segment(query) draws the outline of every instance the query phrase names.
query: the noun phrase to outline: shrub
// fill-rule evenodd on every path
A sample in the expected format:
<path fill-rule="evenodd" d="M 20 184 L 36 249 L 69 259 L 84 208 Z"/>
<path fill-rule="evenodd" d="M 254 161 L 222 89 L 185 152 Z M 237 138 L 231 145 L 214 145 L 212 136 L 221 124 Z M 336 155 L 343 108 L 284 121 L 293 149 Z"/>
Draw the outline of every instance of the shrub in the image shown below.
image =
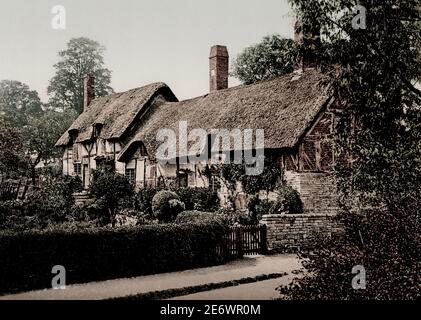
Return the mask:
<path fill-rule="evenodd" d="M 303 213 L 303 205 L 299 192 L 294 189 L 290 186 L 288 186 L 284 184 L 278 190 L 279 194 L 278 199 L 278 203 L 279 209 L 283 211 L 285 209 L 290 213 L 294 214 L 295 213 Z"/>
<path fill-rule="evenodd" d="M 126 198 L 130 198 L 133 194 L 134 191 L 132 186 L 126 177 L 110 170 L 98 170 L 93 172 L 93 181 L 90 187 L 90 191 L 96 198 L 101 200 L 106 208 L 107 209 L 99 212 L 110 219 L 112 226 L 115 226 L 115 218 L 118 213 L 119 204 Z"/>
<path fill-rule="evenodd" d="M 384 300 L 421 299 L 420 277 L 421 263 L 421 239 L 418 209 L 415 205 L 412 209 L 379 210 L 365 212 L 361 214 L 346 212 L 340 216 L 345 228 L 345 233 L 341 236 L 337 235 L 330 239 L 321 239 L 320 244 L 311 254 L 305 254 L 303 264 L 308 271 L 304 277 L 295 279 L 290 285 L 281 289 L 287 298 L 298 300 L 356 300 L 364 299 L 371 300 L 375 299 Z M 351 285 L 353 278 L 357 275 L 352 273 L 353 266 L 362 265 L 366 270 L 366 290 L 355 290 Z"/>
<path fill-rule="evenodd" d="M 181 201 L 185 204 L 186 210 L 195 210 L 202 211 L 213 212 L 218 210 L 220 206 L 220 202 L 216 191 L 213 191 L 209 188 L 179 188 L 174 190 L 179 196 Z"/>
<path fill-rule="evenodd" d="M 152 203 L 152 207 L 153 213 L 155 218 L 162 222 L 168 222 L 172 221 L 176 218 L 177 214 L 184 210 L 183 205 L 180 201 L 179 196 L 175 192 L 167 190 L 162 190 L 157 193 L 153 198 Z"/>
<path fill-rule="evenodd" d="M 270 214 L 278 213 L 278 206 L 276 202 L 264 199 L 264 200 L 259 199 L 258 195 L 254 195 L 254 196 L 249 197 L 247 205 L 248 207 L 250 218 L 257 222 L 261 219 L 263 215 Z"/>
<path fill-rule="evenodd" d="M 69 227 L 57 228 L 41 232 L 0 233 L 0 292 L 5 293 L 51 287 L 51 270 L 54 265 L 62 265 L 66 268 L 68 284 L 70 284 L 144 275 L 188 269 L 213 265 L 225 262 L 229 258 L 223 255 L 217 247 L 223 246 L 223 237 L 228 229 L 220 224 L 208 222 L 209 223 L 174 225 L 176 224 L 153 225 L 125 228 L 93 228 L 88 225 L 83 229 L 75 227 L 69 229 Z"/>
<path fill-rule="evenodd" d="M 73 192 L 80 190 L 81 184 L 80 179 L 74 177 L 64 176 L 49 181 L 43 188 L 37 191 L 30 193 L 24 201 L 20 202 L 14 202 L 18 206 L 13 209 L 9 207 L 12 211 L 8 214 L 13 214 L 17 210 L 24 216 L 33 217 L 37 217 L 46 223 L 56 223 L 65 221 L 67 216 L 71 214 L 71 209 L 74 204 Z"/>
<path fill-rule="evenodd" d="M 179 224 L 186 223 L 197 223 L 212 222 L 216 222 L 225 224 L 229 224 L 228 223 L 227 219 L 223 215 L 211 212 L 203 212 L 194 210 L 192 211 L 185 211 L 179 214 L 175 220 L 175 223 Z"/>
<path fill-rule="evenodd" d="M 141 189 L 134 195 L 133 200 L 134 209 L 146 215 L 151 217 L 153 216 L 152 203 L 153 198 L 159 190 L 152 188 L 149 187 Z"/>
<path fill-rule="evenodd" d="M 25 208 L 26 205 L 24 201 L 20 200 L 13 200 L 9 201 L 0 202 L 0 230 L 8 230 L 17 232 L 21 232 L 30 229 L 40 229 L 45 227 L 48 223 L 45 219 L 41 219 L 40 215 L 26 216 L 25 213 L 26 209 Z"/>
<path fill-rule="evenodd" d="M 259 221 L 257 221 L 250 215 L 244 212 L 240 212 L 228 209 L 221 209 L 217 211 L 217 214 L 221 215 L 222 219 L 231 226 L 238 224 L 243 225 L 253 225 L 257 223 Z"/>

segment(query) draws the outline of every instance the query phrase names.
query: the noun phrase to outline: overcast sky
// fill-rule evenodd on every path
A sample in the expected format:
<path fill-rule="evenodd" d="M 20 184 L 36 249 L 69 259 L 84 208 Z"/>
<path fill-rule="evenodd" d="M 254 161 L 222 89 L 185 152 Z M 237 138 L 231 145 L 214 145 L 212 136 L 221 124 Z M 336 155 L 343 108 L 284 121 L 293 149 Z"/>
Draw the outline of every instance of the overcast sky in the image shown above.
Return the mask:
<path fill-rule="evenodd" d="M 208 58 L 211 45 L 218 44 L 227 45 L 232 59 L 244 48 L 260 41 L 263 36 L 270 34 L 277 33 L 285 37 L 293 37 L 293 18 L 287 0 L 149 0 L 35 0 L 0 0 L 0 80 L 5 79 L 18 80 L 26 83 L 33 89 L 38 91 L 43 101 L 47 100 L 46 90 L 49 80 L 54 74 L 53 66 L 58 60 L 57 52 L 65 48 L 67 43 L 71 38 L 85 36 L 100 42 L 107 49 L 105 58 L 106 66 L 112 70 L 112 87 L 118 92 L 141 86 L 153 82 L 161 81 L 167 83 L 173 90 L 179 99 L 190 98 L 208 93 Z M 54 30 L 51 26 L 52 15 L 51 10 L 56 5 L 62 5 L 66 8 L 67 24 L 66 30 Z M 235 79 L 230 79 L 230 87 L 239 84 Z"/>

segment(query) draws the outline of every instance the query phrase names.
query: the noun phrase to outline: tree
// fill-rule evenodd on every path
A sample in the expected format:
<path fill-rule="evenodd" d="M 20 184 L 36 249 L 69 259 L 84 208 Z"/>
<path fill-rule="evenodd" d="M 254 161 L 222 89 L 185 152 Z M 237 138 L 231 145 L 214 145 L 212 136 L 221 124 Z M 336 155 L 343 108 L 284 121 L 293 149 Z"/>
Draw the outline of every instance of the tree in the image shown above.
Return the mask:
<path fill-rule="evenodd" d="M 97 170 L 93 172 L 93 180 L 90 189 L 91 194 L 96 197 L 97 201 L 98 202 L 105 207 L 105 215 L 110 220 L 113 227 L 116 225 L 116 216 L 118 213 L 118 209 L 121 201 L 132 196 L 134 192 L 133 187 L 127 179 L 126 177 L 117 173 L 112 170 Z"/>
<path fill-rule="evenodd" d="M 25 169 L 25 165 L 24 156 L 22 150 L 23 145 L 20 132 L 9 124 L 2 120 L 0 120 L 0 175 L 6 177 L 12 177 L 19 176 L 19 172 Z"/>
<path fill-rule="evenodd" d="M 247 48 L 239 54 L 234 63 L 232 75 L 236 77 L 245 84 L 250 84 L 262 80 L 268 79 L 292 72 L 298 56 L 298 48 L 294 41 L 290 39 L 286 39 L 282 38 L 278 35 L 272 35 L 263 38 L 262 42 Z"/>
<path fill-rule="evenodd" d="M 336 168 L 338 186 L 342 192 L 344 209 L 356 209 L 356 214 L 349 213 L 341 220 L 345 228 L 345 234 L 321 245 L 309 258 L 307 265 L 311 273 L 295 281 L 287 292 L 292 298 L 323 299 L 339 298 L 346 299 L 407 299 L 420 297 L 421 246 L 420 242 L 420 212 L 421 188 L 419 181 L 421 174 L 420 111 L 421 93 L 414 84 L 420 81 L 420 59 L 421 39 L 419 2 L 414 0 L 353 1 L 349 0 L 291 0 L 304 24 L 321 26 L 324 47 L 319 52 L 323 69 L 330 77 L 328 84 L 334 95 L 347 104 L 337 128 L 338 138 L 336 142 L 337 158 L 350 161 L 338 161 Z M 355 291 L 351 285 L 351 266 L 362 265 L 367 269 L 367 290 Z M 355 5 L 359 5 L 360 19 L 366 10 L 366 29 L 359 24 Z"/>
<path fill-rule="evenodd" d="M 36 166 L 42 161 L 46 164 L 56 159 L 59 155 L 58 150 L 54 145 L 61 135 L 68 128 L 75 117 L 74 112 L 70 111 L 63 113 L 48 109 L 43 105 L 36 91 L 31 91 L 27 85 L 18 81 L 4 80 L 0 82 L 0 110 L 2 119 L 3 137 L 8 141 L 2 141 L 4 170 L 7 168 L 10 174 L 11 168 L 15 168 L 15 174 L 24 174 L 28 170 L 34 184 L 36 180 Z M 6 162 L 9 163 L 6 167 Z"/>
<path fill-rule="evenodd" d="M 29 117 L 36 117 L 41 115 L 43 111 L 42 104 L 37 92 L 29 89 L 28 85 L 25 84 L 18 81 L 6 80 L 2 80 L 0 83 L 0 114 L 3 120 L 16 127 L 21 128 L 27 124 Z"/>
<path fill-rule="evenodd" d="M 41 161 L 46 165 L 60 157 L 61 155 L 59 149 L 55 147 L 55 144 L 59 138 L 70 126 L 74 118 L 64 113 L 51 110 L 47 110 L 42 116 L 29 118 L 28 123 L 22 130 L 23 140 L 23 145 L 28 162 L 32 183 L 35 184 L 36 180 L 36 167 Z"/>
<path fill-rule="evenodd" d="M 48 92 L 50 99 L 49 103 L 52 107 L 64 110 L 76 110 L 79 115 L 83 110 L 83 79 L 87 74 L 91 74 L 95 76 L 95 92 L 96 96 L 104 96 L 114 92 L 110 86 L 111 76 L 111 71 L 104 67 L 104 56 L 105 47 L 101 46 L 98 42 L 85 38 L 76 38 L 69 41 L 66 50 L 59 52 L 60 61 L 55 65 L 56 73 L 50 81 Z"/>

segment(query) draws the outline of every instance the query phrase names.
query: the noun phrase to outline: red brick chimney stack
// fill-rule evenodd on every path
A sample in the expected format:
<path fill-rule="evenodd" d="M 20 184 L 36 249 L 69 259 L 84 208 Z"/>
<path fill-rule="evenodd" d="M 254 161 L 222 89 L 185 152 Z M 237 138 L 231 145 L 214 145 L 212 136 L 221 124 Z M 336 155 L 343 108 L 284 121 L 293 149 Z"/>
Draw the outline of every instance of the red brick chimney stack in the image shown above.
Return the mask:
<path fill-rule="evenodd" d="M 83 111 L 85 112 L 87 111 L 90 104 L 95 98 L 95 78 L 93 75 L 89 74 L 85 76 L 84 81 L 84 107 Z"/>
<path fill-rule="evenodd" d="M 295 31 L 294 38 L 295 42 L 300 45 L 304 45 L 305 49 L 302 53 L 302 57 L 297 66 L 296 65 L 296 69 L 314 68 L 317 67 L 318 62 L 317 53 L 321 45 L 321 32 L 320 25 L 314 25 L 312 26 L 304 25 L 301 20 L 297 20 L 294 27 Z"/>
<path fill-rule="evenodd" d="M 229 64 L 229 56 L 228 51 L 226 46 L 216 45 L 211 48 L 210 57 L 209 56 L 210 66 L 210 92 L 214 92 L 219 90 L 228 89 Z"/>

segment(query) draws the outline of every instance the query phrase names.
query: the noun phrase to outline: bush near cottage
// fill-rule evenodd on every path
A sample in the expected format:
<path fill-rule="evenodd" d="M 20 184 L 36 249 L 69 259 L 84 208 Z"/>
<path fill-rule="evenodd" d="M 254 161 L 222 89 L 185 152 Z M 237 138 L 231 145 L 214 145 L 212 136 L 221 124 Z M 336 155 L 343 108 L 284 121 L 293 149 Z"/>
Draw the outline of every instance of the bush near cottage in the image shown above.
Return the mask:
<path fill-rule="evenodd" d="M 133 208 L 142 214 L 153 218 L 152 201 L 153 199 L 156 194 L 159 190 L 154 188 L 147 187 L 141 189 L 134 194 L 133 199 Z"/>
<path fill-rule="evenodd" d="M 115 226 L 116 220 L 116 216 L 119 212 L 121 203 L 132 197 L 134 193 L 133 187 L 126 177 L 111 170 L 94 170 L 92 176 L 94 177 L 90 187 L 90 193 L 97 199 L 99 219 L 109 220 L 114 227 Z"/>
<path fill-rule="evenodd" d="M 37 215 L 43 220 L 55 222 L 61 222 L 65 221 L 67 216 L 71 213 L 71 209 L 74 203 L 73 193 L 81 190 L 82 184 L 79 177 L 61 176 L 50 181 L 39 190 L 30 194 L 25 200 L 25 215 L 30 216 Z"/>
<path fill-rule="evenodd" d="M 177 193 L 169 190 L 161 190 L 153 197 L 152 204 L 152 208 L 154 216 L 157 219 L 161 222 L 169 222 L 173 221 L 179 213 L 185 210 L 185 205 L 180 200 L 180 198 Z"/>
<path fill-rule="evenodd" d="M 246 212 L 241 212 L 237 211 L 227 208 L 222 208 L 216 212 L 217 214 L 222 216 L 225 222 L 226 220 L 228 224 L 228 225 L 232 226 L 237 225 L 254 225 L 258 223 L 258 221 L 251 216 L 251 215 Z"/>
<path fill-rule="evenodd" d="M 290 186 L 283 184 L 277 188 L 278 195 L 277 200 L 273 201 L 266 199 L 260 199 L 258 195 L 253 195 L 248 197 L 247 202 L 249 213 L 253 220 L 258 221 L 262 218 L 263 215 L 272 214 L 278 214 L 282 213 L 291 214 L 303 213 L 303 204 L 299 193 L 294 189 Z"/>
<path fill-rule="evenodd" d="M 289 286 L 280 288 L 281 293 L 286 294 L 286 298 L 297 300 L 335 300 L 339 299 L 348 300 L 388 300 L 417 299 L 421 298 L 421 235 L 418 228 L 420 220 L 416 213 L 416 205 L 411 208 L 400 209 L 393 211 L 372 210 L 359 214 L 346 212 L 340 217 L 345 227 L 345 234 L 328 239 L 322 239 L 314 251 L 309 254 L 302 254 L 303 264 L 308 272 L 304 277 L 295 279 Z M 366 289 L 355 290 L 352 285 L 352 280 L 357 275 L 352 273 L 353 266 L 362 265 L 366 271 Z"/>
<path fill-rule="evenodd" d="M 198 223 L 211 222 L 215 222 L 227 225 L 229 225 L 229 222 L 226 216 L 213 212 L 205 212 L 194 210 L 192 211 L 184 211 L 177 216 L 175 220 L 175 223 L 179 224 L 188 223 Z"/>
<path fill-rule="evenodd" d="M 292 214 L 303 213 L 304 209 L 303 208 L 303 203 L 300 196 L 299 192 L 290 186 L 286 185 L 287 184 L 282 184 L 277 190 L 277 191 L 279 195 L 278 196 L 277 203 L 284 207 L 282 209 L 287 211 L 287 212 Z"/>
<path fill-rule="evenodd" d="M 212 212 L 217 211 L 220 207 L 220 201 L 217 192 L 212 190 L 211 188 L 178 188 L 173 190 L 179 195 L 180 199 L 185 205 L 185 210 L 192 210 Z"/>
<path fill-rule="evenodd" d="M 39 190 L 29 194 L 25 200 L 16 200 L 0 202 L 0 229 L 5 230 L 10 230 L 41 229 L 51 224 L 55 224 L 62 223 L 70 219 L 74 213 L 73 209 L 74 203 L 73 193 L 81 189 L 81 182 L 79 178 L 71 177 L 67 176 L 62 178 L 61 176 L 52 179 Z"/>
<path fill-rule="evenodd" d="M 421 175 L 420 114 L 421 92 L 416 85 L 420 81 L 421 58 L 420 54 L 421 34 L 419 1 L 409 0 L 360 1 L 367 14 L 367 27 L 362 30 L 355 27 L 355 3 L 351 1 L 290 0 L 304 25 L 320 26 L 322 43 L 316 54 L 322 63 L 322 68 L 329 77 L 328 84 L 332 94 L 338 97 L 346 104 L 336 127 L 335 169 L 336 179 L 344 210 L 351 211 L 344 217 L 346 232 L 343 243 L 334 238 L 310 256 L 307 267 L 311 275 L 295 281 L 287 293 L 294 299 L 421 299 L 420 237 Z M 355 264 L 364 266 L 367 273 L 366 290 L 354 290 L 350 284 L 354 275 L 350 272 Z M 380 208 L 368 212 L 363 208 Z"/>
<path fill-rule="evenodd" d="M 54 265 L 63 265 L 66 269 L 66 279 L 68 284 L 79 283 L 176 271 L 214 265 L 226 262 L 228 258 L 215 249 L 222 244 L 223 235 L 227 232 L 227 227 L 219 223 L 209 221 L 201 223 L 144 225 L 139 227 L 113 228 L 108 227 L 96 228 L 86 222 L 84 228 L 73 227 L 65 224 L 61 226 L 41 231 L 27 231 L 16 233 L 6 232 L 0 233 L 0 293 L 10 293 L 51 287 L 51 270 Z"/>

